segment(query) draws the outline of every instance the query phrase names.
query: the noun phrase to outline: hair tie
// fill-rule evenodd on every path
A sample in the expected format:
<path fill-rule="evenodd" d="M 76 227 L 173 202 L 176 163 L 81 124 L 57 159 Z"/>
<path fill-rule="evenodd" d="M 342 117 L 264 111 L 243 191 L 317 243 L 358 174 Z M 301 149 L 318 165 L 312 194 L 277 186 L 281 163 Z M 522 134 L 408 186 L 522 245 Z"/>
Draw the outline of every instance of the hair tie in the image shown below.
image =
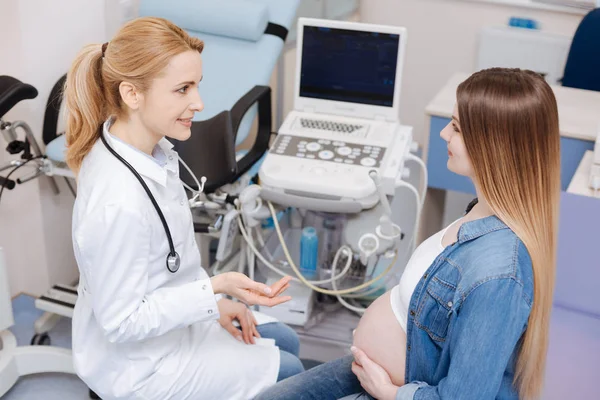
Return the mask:
<path fill-rule="evenodd" d="M 102 58 L 104 58 L 105 54 L 105 52 L 109 43 L 110 42 L 105 42 L 102 46 Z"/>

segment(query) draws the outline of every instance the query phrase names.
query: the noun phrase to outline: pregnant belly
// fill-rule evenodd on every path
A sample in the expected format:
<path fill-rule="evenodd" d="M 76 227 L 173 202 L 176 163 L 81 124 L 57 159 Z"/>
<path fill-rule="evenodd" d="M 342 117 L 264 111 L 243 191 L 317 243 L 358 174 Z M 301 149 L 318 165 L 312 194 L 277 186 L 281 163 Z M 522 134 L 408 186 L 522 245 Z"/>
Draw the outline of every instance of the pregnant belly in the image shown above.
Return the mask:
<path fill-rule="evenodd" d="M 392 309 L 390 301 L 390 292 L 388 291 L 371 304 L 362 316 L 354 335 L 354 345 L 365 352 L 369 358 L 385 369 L 391 377 L 393 383 L 397 386 L 403 386 L 405 377 L 406 341 L 406 335 L 395 316 Z"/>

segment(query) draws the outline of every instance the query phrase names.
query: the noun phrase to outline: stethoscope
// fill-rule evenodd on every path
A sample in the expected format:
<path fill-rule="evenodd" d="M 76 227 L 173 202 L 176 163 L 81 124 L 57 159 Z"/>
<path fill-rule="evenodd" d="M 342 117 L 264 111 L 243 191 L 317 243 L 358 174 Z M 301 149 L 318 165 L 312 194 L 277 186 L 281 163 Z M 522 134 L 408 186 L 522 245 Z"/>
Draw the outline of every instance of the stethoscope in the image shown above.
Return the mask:
<path fill-rule="evenodd" d="M 168 240 L 170 251 L 166 259 L 166 268 L 172 273 L 178 272 L 181 261 L 179 254 L 176 252 L 170 230 L 163 214 L 158 204 L 144 180 L 134 168 L 109 145 L 104 136 L 103 130 L 101 127 L 100 136 L 103 143 L 108 150 L 130 170 L 140 183 L 150 199 L 162 223 Z M 206 181 L 206 177 L 202 176 L 201 179 L 202 183 L 199 183 L 196 177 L 190 169 L 181 158 L 177 158 L 181 162 L 193 178 L 198 186 L 199 191 L 194 190 L 183 182 L 184 187 L 193 192 L 195 195 L 194 199 L 198 197 L 204 190 L 204 185 Z"/>

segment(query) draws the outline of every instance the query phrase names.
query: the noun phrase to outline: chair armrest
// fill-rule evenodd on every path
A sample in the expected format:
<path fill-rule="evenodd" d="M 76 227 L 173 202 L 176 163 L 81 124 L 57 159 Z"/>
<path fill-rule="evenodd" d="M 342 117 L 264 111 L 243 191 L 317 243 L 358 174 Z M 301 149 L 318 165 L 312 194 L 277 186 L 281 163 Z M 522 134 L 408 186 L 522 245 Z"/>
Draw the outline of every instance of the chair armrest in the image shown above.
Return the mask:
<path fill-rule="evenodd" d="M 252 105 L 258 102 L 258 130 L 256 138 L 253 145 L 247 154 L 237 162 L 238 170 L 236 179 L 248 171 L 255 163 L 259 161 L 268 148 L 272 130 L 271 88 L 267 86 L 261 86 L 257 85 L 244 95 L 234 106 L 231 110 L 231 120 L 233 131 L 236 137 L 242 119 Z"/>
<path fill-rule="evenodd" d="M 67 76 L 65 73 L 54 85 L 51 91 L 48 99 L 44 116 L 42 139 L 45 145 L 47 145 L 58 136 L 58 124 L 61 106 L 63 99 L 63 90 Z"/>

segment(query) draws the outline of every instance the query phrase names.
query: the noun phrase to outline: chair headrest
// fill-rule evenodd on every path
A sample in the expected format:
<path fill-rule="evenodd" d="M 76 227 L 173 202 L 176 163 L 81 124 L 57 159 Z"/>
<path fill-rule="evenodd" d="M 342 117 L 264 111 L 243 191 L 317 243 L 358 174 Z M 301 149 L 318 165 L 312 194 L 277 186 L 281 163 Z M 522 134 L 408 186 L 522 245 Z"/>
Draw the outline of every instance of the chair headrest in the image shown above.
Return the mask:
<path fill-rule="evenodd" d="M 143 0 L 140 5 L 139 16 L 152 16 L 165 18 L 180 27 L 189 31 L 200 32 L 219 36 L 223 36 L 252 41 L 257 41 L 264 34 L 269 18 L 268 8 L 265 4 L 244 0 L 172 0 L 168 1 L 160 0 Z"/>

